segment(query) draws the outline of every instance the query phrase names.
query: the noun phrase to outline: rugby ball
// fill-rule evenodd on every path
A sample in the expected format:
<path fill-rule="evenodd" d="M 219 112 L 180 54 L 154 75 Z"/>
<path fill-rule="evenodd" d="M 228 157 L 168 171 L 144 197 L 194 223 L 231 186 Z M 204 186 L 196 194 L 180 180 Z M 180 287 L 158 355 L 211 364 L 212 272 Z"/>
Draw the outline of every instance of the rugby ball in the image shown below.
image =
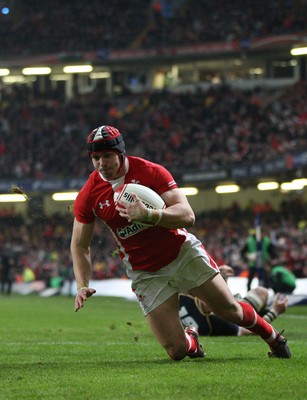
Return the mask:
<path fill-rule="evenodd" d="M 132 194 L 136 194 L 147 208 L 152 209 L 161 209 L 165 207 L 165 204 L 163 200 L 156 192 L 149 188 L 140 184 L 136 184 L 130 183 L 122 186 L 114 192 L 114 203 L 130 204 L 134 202 Z"/>

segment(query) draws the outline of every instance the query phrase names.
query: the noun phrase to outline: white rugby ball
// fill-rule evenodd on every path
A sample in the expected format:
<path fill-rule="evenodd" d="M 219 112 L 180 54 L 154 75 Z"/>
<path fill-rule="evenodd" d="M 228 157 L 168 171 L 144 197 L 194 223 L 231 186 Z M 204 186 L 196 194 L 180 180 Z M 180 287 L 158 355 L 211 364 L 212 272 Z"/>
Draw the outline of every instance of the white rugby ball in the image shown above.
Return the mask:
<path fill-rule="evenodd" d="M 114 192 L 114 199 L 115 203 L 132 204 L 134 201 L 132 194 L 136 194 L 147 208 L 152 209 L 161 209 L 165 207 L 165 204 L 163 200 L 156 192 L 149 188 L 140 184 L 136 184 L 130 183 L 122 186 Z"/>

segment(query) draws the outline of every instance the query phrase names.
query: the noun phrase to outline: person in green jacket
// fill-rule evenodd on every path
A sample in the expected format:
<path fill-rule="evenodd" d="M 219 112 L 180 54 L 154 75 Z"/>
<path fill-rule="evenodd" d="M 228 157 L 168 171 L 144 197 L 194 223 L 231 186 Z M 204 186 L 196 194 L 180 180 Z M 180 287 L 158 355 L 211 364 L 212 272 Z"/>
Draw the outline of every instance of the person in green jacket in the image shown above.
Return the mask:
<path fill-rule="evenodd" d="M 269 285 L 266 271 L 267 269 L 267 265 L 270 259 L 275 257 L 275 247 L 272 243 L 270 238 L 266 235 L 262 236 L 260 244 L 260 249 L 256 237 L 256 233 L 254 229 L 250 229 L 249 234 L 246 240 L 245 244 L 241 250 L 241 255 L 243 259 L 246 263 L 248 267 L 248 273 L 247 292 L 251 289 L 252 282 L 257 274 L 259 281 L 259 285 L 266 287 Z"/>
<path fill-rule="evenodd" d="M 271 272 L 271 287 L 275 293 L 279 293 L 292 294 L 296 287 L 296 276 L 288 269 L 285 266 L 281 265 L 276 265 L 272 267 Z"/>

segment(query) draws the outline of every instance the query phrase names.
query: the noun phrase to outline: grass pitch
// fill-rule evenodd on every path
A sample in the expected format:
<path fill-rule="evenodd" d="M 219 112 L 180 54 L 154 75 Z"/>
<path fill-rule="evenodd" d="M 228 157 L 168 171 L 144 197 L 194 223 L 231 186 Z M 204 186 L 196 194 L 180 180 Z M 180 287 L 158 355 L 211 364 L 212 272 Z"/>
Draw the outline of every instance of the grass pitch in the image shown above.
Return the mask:
<path fill-rule="evenodd" d="M 277 329 L 284 329 L 294 357 L 289 360 L 267 358 L 268 347 L 258 336 L 242 337 L 200 338 L 208 355 L 205 359 L 185 359 L 179 362 L 171 361 L 152 335 L 137 303 L 119 298 L 93 297 L 87 301 L 84 308 L 77 313 L 73 312 L 73 298 L 61 296 L 49 298 L 42 298 L 35 295 L 25 296 L 13 295 L 9 297 L 0 295 L 0 400 L 49 400 L 152 399 L 173 400 L 222 399 L 303 400 L 307 398 L 307 306 L 292 307 L 274 323 Z"/>

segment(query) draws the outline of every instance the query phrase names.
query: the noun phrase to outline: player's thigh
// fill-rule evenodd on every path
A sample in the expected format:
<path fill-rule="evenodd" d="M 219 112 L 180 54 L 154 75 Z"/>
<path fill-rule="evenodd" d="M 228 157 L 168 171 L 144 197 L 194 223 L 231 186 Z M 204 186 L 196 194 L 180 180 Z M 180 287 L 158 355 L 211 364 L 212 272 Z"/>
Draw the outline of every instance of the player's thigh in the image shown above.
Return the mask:
<path fill-rule="evenodd" d="M 204 283 L 200 286 L 189 291 L 191 294 L 205 301 L 212 310 L 215 313 L 222 318 L 224 318 L 233 322 L 237 320 L 241 320 L 242 316 L 242 310 L 236 299 L 234 297 L 226 283 L 219 273 L 211 279 Z"/>
<path fill-rule="evenodd" d="M 185 343 L 185 336 L 183 328 L 179 318 L 179 305 L 178 294 L 176 293 L 163 303 L 152 311 L 146 316 L 147 322 L 155 336 L 158 340 L 164 347 L 173 344 L 173 345 Z"/>

